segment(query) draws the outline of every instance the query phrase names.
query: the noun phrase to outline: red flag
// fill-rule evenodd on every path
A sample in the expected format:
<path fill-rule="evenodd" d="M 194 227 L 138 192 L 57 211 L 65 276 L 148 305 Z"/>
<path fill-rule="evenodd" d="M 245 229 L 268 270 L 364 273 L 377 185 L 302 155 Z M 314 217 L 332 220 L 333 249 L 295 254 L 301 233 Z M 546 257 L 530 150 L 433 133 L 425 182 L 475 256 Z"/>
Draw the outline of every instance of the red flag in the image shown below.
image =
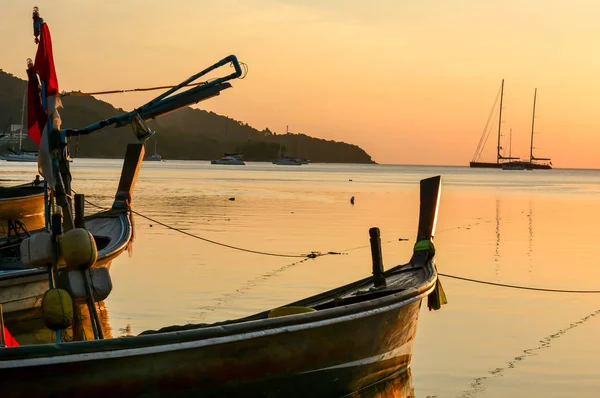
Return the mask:
<path fill-rule="evenodd" d="M 45 118 L 38 115 L 34 108 L 35 120 L 32 119 L 32 128 L 31 133 L 32 137 L 35 141 L 36 134 L 41 130 L 41 136 L 38 141 L 39 146 L 38 167 L 39 172 L 51 186 L 54 186 L 54 180 L 51 163 L 50 146 L 48 140 L 49 135 L 53 129 L 60 129 L 61 123 L 60 116 L 57 109 L 62 105 L 58 95 L 59 93 L 58 82 L 54 62 L 52 48 L 52 43 L 49 29 L 47 24 L 38 17 L 37 23 L 41 21 L 39 36 L 39 42 L 34 64 L 32 69 L 39 77 L 42 83 L 45 84 L 45 93 L 41 93 L 46 98 L 42 97 L 45 108 Z M 36 13 L 34 10 L 34 21 L 36 21 Z M 37 96 L 31 99 L 36 102 Z"/>
<path fill-rule="evenodd" d="M 27 69 L 28 79 L 27 115 L 28 129 L 28 136 L 39 146 L 41 139 L 43 129 L 46 124 L 47 118 L 42 106 L 41 100 L 39 83 L 38 78 L 34 71 L 32 66 Z"/>
<path fill-rule="evenodd" d="M 13 337 L 9 332 L 7 328 L 5 326 L 4 331 L 4 340 L 7 347 L 14 347 L 19 346 L 19 344 Z"/>
<path fill-rule="evenodd" d="M 45 22 L 42 22 L 39 43 L 35 59 L 34 70 L 39 76 L 41 80 L 46 82 L 46 96 L 57 96 L 59 93 L 58 82 L 54 62 L 52 48 L 52 42 L 50 32 L 48 26 Z"/>

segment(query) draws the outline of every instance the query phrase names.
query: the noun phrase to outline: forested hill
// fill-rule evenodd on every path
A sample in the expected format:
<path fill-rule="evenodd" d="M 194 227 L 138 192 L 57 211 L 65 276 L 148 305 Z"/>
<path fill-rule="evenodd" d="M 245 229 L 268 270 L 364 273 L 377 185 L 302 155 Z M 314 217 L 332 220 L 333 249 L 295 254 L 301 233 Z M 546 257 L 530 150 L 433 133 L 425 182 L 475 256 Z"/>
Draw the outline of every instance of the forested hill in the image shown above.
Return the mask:
<path fill-rule="evenodd" d="M 148 141 L 147 154 L 153 153 L 156 139 L 157 152 L 165 159 L 183 159 L 206 160 L 218 158 L 225 152 L 241 153 L 246 161 L 269 161 L 282 156 L 288 156 L 309 159 L 313 162 L 344 163 L 374 163 L 369 155 L 358 146 L 342 142 L 330 141 L 294 133 L 279 135 L 273 133 L 268 129 L 260 131 L 245 123 L 207 111 L 187 107 L 149 122 L 149 126 L 157 132 Z M 82 136 L 75 151 L 76 142 L 72 142 L 73 156 L 97 158 L 122 158 L 127 143 L 136 141 L 129 127 L 116 128 L 112 127 L 88 136 Z M 64 109 L 60 110 L 64 128 L 80 128 L 100 120 L 120 114 L 125 111 L 93 97 L 67 97 L 62 98 Z M 11 124 L 20 124 L 23 95 L 26 85 L 25 81 L 5 72 L 0 69 L 0 134 Z M 28 149 L 35 149 L 35 143 L 26 138 L 23 145 Z M 229 95 L 226 90 L 222 95 Z"/>

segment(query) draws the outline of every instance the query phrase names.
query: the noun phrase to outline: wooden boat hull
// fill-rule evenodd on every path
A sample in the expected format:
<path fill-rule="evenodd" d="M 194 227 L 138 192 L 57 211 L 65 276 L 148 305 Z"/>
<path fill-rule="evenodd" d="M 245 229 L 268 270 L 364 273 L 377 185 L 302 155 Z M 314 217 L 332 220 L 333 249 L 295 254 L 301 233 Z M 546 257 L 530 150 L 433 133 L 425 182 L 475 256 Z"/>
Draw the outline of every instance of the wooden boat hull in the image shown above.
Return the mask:
<path fill-rule="evenodd" d="M 408 297 L 402 293 L 365 303 L 294 316 L 200 329 L 109 340 L 44 346 L 44 353 L 32 357 L 31 352 L 36 347 L 20 347 L 10 350 L 21 359 L 10 360 L 4 355 L 8 350 L 0 350 L 0 381 L 4 393 L 11 397 L 50 396 L 66 394 L 91 397 L 120 396 L 173 396 L 218 397 L 237 396 L 302 397 L 339 396 L 370 385 L 391 375 L 405 371 L 410 363 L 421 301 L 430 289 Z"/>
<path fill-rule="evenodd" d="M 502 164 L 501 163 L 483 162 L 470 162 L 469 166 L 472 168 L 502 168 Z"/>
<path fill-rule="evenodd" d="M 14 220 L 27 216 L 39 214 L 44 212 L 44 190 L 43 185 L 36 186 L 31 183 L 12 187 L 0 187 L 0 220 L 10 219 Z"/>
<path fill-rule="evenodd" d="M 127 150 L 116 197 L 111 209 L 85 217 L 85 227 L 94 237 L 98 251 L 98 257 L 94 266 L 101 266 L 110 267 L 112 260 L 118 256 L 126 249 L 133 239 L 133 226 L 130 216 L 129 206 L 131 197 L 144 154 L 143 144 L 130 144 Z M 47 268 L 25 269 L 20 258 L 20 239 L 25 237 L 21 235 L 0 239 L 0 302 L 3 306 L 5 313 L 27 310 L 40 305 L 42 296 L 48 288 Z"/>
<path fill-rule="evenodd" d="M 502 163 L 480 162 L 470 162 L 470 168 L 497 168 L 501 169 L 506 163 Z M 548 170 L 553 168 L 548 164 L 536 163 L 524 162 L 516 162 L 523 166 L 523 168 L 528 170 L 541 169 Z M 514 161 L 510 163 L 515 163 Z"/>
<path fill-rule="evenodd" d="M 48 278 L 48 272 L 46 268 L 20 269 L 20 261 L 16 260 L 10 263 L 4 261 L 0 263 L 0 304 L 2 304 L 4 313 L 25 311 L 40 306 L 43 295 L 49 289 Z M 104 266 L 110 268 L 113 259 L 119 256 L 127 247 L 133 236 L 133 227 L 130 221 L 128 213 L 124 211 L 119 214 L 100 213 L 91 217 L 86 220 L 86 227 L 95 237 L 99 241 L 106 245 L 98 250 L 98 259 L 94 267 Z"/>

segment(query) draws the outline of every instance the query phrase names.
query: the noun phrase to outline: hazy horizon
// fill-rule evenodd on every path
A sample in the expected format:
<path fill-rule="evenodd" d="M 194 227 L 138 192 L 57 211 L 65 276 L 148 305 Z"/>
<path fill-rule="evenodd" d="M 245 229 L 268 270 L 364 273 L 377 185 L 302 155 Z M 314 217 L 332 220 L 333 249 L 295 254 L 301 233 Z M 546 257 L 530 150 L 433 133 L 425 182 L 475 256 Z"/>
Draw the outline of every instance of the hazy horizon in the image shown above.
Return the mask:
<path fill-rule="evenodd" d="M 524 3 L 511 0 L 496 5 L 469 0 L 451 3 L 440 1 L 398 3 L 389 1 L 373 1 L 366 6 L 355 0 L 325 2 L 285 0 L 221 1 L 120 2 L 45 0 L 29 4 L 14 0 L 9 0 L 1 7 L 6 21 L 0 27 L 4 39 L 0 53 L 0 69 L 25 79 L 25 59 L 35 56 L 31 16 L 32 6 L 38 6 L 51 31 L 60 90 L 98 91 L 175 84 L 232 53 L 249 66 L 249 74 L 221 96 L 200 104 L 201 108 L 242 121 L 260 130 L 268 128 L 281 135 L 289 124 L 291 132 L 357 144 L 381 164 L 467 165 L 473 156 L 503 77 L 505 81 L 503 134 L 513 131 L 512 156 L 528 157 L 534 88 L 538 88 L 536 116 L 536 157 L 551 157 L 555 168 L 600 168 L 597 156 L 599 123 L 594 107 L 600 95 L 597 73 L 600 57 L 592 48 L 600 29 L 594 20 L 600 5 L 590 1 L 563 2 L 534 0 Z M 98 97 L 118 107 L 130 109 L 152 98 L 157 93 L 137 93 Z M 482 160 L 494 161 L 496 129 L 492 131 Z"/>

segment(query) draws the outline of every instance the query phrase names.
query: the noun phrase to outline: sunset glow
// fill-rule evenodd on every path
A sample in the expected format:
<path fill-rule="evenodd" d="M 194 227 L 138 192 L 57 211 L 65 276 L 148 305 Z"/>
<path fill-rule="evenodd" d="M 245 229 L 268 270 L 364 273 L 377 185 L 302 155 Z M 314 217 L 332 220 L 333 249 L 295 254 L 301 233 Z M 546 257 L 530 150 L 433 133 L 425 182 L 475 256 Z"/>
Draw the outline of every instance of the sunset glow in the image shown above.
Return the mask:
<path fill-rule="evenodd" d="M 600 100 L 599 55 L 596 44 L 600 31 L 597 19 L 600 3 L 582 0 L 567 2 L 548 0 L 485 2 L 473 0 L 455 1 L 401 1 L 310 0 L 192 1 L 42 0 L 32 3 L 16 0 L 2 1 L 0 69 L 25 79 L 25 60 L 35 55 L 30 12 L 36 4 L 51 29 L 60 89 L 88 91 L 131 88 L 176 83 L 231 53 L 250 66 L 247 79 L 233 82 L 234 89 L 200 106 L 262 129 L 283 133 L 289 124 L 291 132 L 357 144 L 367 151 L 377 163 L 469 165 L 503 77 L 505 82 L 503 133 L 513 132 L 512 156 L 528 156 L 534 88 L 538 88 L 536 118 L 536 155 L 551 158 L 555 167 L 600 168 L 600 120 L 595 109 Z M 101 99 L 128 110 L 153 97 L 153 93 L 102 96 Z M 495 145 L 491 136 L 483 157 L 494 162 Z"/>

